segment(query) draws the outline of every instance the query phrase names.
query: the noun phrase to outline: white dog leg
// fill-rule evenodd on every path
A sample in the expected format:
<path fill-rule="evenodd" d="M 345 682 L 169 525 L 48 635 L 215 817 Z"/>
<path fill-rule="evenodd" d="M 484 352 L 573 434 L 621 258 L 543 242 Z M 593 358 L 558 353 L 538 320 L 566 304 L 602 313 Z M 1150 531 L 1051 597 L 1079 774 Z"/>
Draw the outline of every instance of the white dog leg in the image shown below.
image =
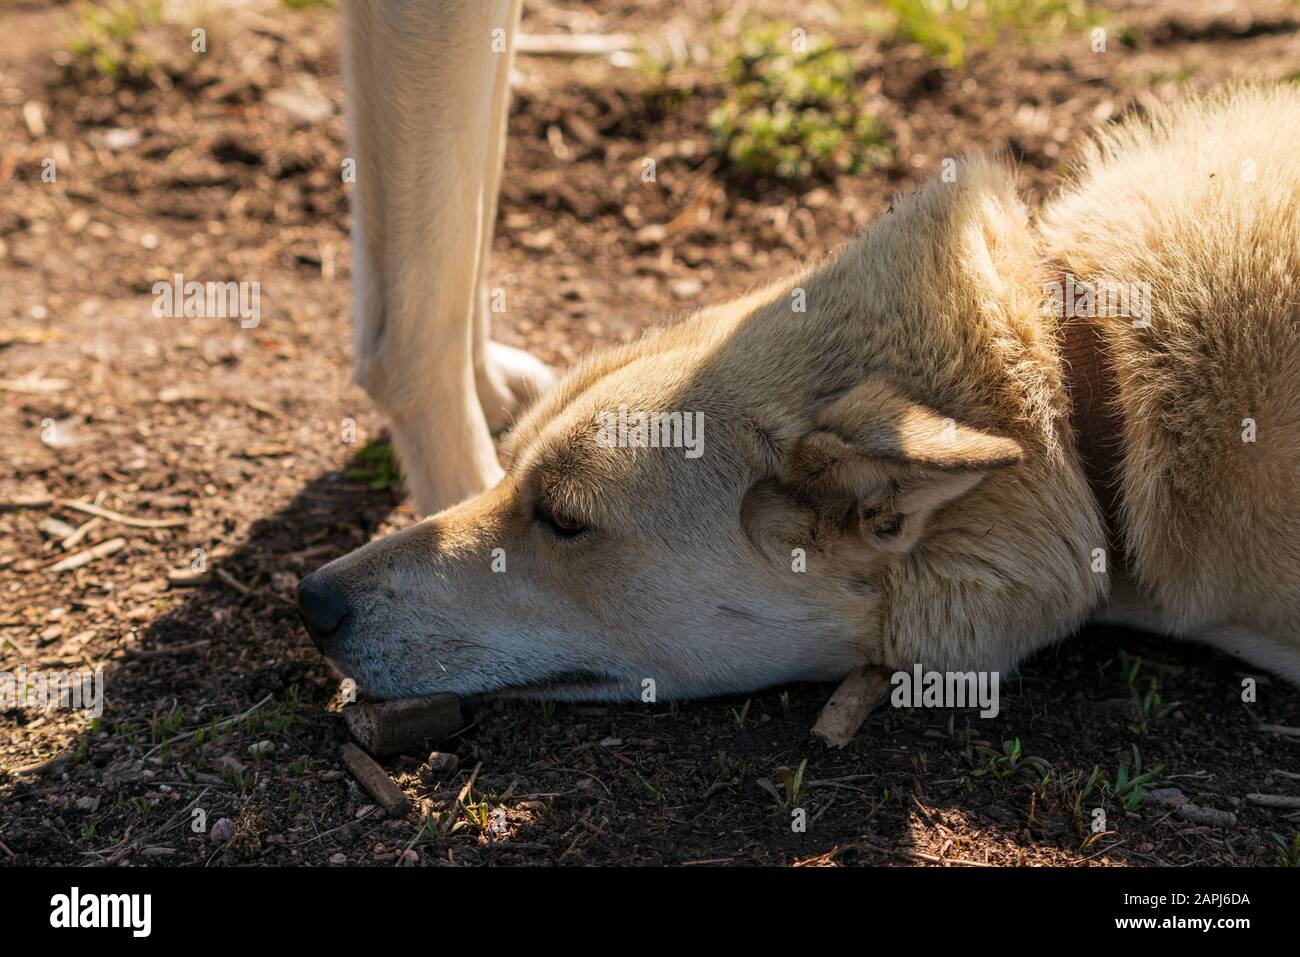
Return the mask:
<path fill-rule="evenodd" d="M 510 0 L 509 55 L 498 58 L 492 96 L 492 111 L 494 118 L 488 155 L 488 183 L 484 191 L 483 221 L 486 225 L 480 254 L 478 307 L 475 328 L 474 351 L 476 389 L 489 426 L 494 432 L 506 426 L 526 403 L 547 389 L 554 380 L 553 371 L 529 353 L 491 340 L 492 304 L 496 297 L 487 287 L 494 225 L 496 219 L 500 181 L 504 163 L 509 97 L 509 79 L 521 0 Z"/>
<path fill-rule="evenodd" d="M 495 484 L 502 476 L 478 394 L 475 349 L 481 259 L 492 227 L 485 213 L 495 205 L 495 169 L 500 167 L 492 142 L 504 123 L 505 89 L 497 97 L 497 78 L 507 66 L 519 4 L 508 0 L 353 0 L 346 5 L 345 46 L 357 180 L 353 191 L 354 321 L 355 376 L 392 420 L 395 446 L 418 512 L 432 513 Z"/>

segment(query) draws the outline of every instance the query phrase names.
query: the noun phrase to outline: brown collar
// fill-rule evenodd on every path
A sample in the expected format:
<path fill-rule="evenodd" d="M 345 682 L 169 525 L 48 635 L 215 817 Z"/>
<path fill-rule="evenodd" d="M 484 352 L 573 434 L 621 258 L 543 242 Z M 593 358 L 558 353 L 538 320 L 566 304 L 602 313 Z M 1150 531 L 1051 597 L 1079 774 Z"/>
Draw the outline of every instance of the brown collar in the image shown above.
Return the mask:
<path fill-rule="evenodd" d="M 1119 567 L 1124 562 L 1123 539 L 1119 523 L 1120 475 L 1122 460 L 1122 418 L 1118 408 L 1118 380 L 1098 321 L 1095 317 L 1075 315 L 1073 290 L 1083 284 L 1064 270 L 1059 279 L 1062 295 L 1055 300 L 1057 320 L 1056 332 L 1061 359 L 1064 384 L 1070 401 L 1070 422 L 1086 480 L 1100 508 L 1105 525 L 1111 563 Z"/>

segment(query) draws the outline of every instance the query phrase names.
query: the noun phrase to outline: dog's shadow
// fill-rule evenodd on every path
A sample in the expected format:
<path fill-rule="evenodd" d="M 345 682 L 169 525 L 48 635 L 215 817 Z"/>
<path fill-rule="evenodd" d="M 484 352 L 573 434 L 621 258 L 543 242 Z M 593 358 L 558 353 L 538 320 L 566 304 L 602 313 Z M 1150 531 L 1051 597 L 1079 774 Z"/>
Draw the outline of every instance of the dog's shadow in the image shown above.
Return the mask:
<path fill-rule="evenodd" d="M 434 858 L 486 863 L 985 863 L 989 863 L 1084 862 L 1103 855 L 1112 862 L 1149 863 L 1163 859 L 1140 849 L 1163 830 L 1188 827 L 1164 807 L 1151 807 L 1121 781 L 1160 766 L 1157 777 L 1190 770 L 1223 787 L 1286 763 L 1285 742 L 1261 740 L 1244 759 L 1238 741 L 1255 735 L 1256 714 L 1239 703 L 1239 665 L 1212 652 L 1115 629 L 1091 629 L 1029 660 L 1018 679 L 1001 688 L 1001 715 L 985 721 L 971 711 L 879 708 L 845 751 L 829 751 L 808 733 L 832 686 L 802 685 L 744 696 L 669 704 L 583 706 L 491 701 L 469 702 L 470 727 L 448 746 L 462 755 L 460 771 L 420 792 L 450 809 L 467 783 L 477 812 L 494 800 L 509 809 L 510 829 L 468 842 L 445 832 L 420 843 Z M 214 564 L 212 581 L 149 624 L 105 675 L 106 715 L 52 760 L 0 783 L 0 803 L 48 801 L 55 794 L 102 797 L 92 829 L 37 836 L 6 830 L 8 845 L 59 861 L 123 862 L 148 846 L 184 844 L 176 863 L 210 860 L 217 855 L 181 814 L 159 822 L 149 809 L 161 783 L 180 792 L 177 809 L 199 803 L 210 820 L 230 816 L 251 834 L 248 859 L 269 851 L 281 863 L 324 863 L 340 847 L 347 850 L 383 825 L 346 818 L 366 798 L 335 776 L 326 784 L 319 769 L 337 769 L 343 730 L 326 708 L 337 692 L 336 676 L 311 645 L 284 584 L 369 540 L 400 504 L 395 493 L 348 477 L 374 460 L 365 452 L 347 467 L 319 475 L 274 514 L 254 522 L 244 542 Z M 304 831 L 304 815 L 317 836 L 263 844 L 269 832 Z M 1282 709 L 1266 708 L 1272 721 L 1296 724 L 1295 695 Z M 267 739 L 273 750 L 249 749 Z"/>
<path fill-rule="evenodd" d="M 1274 739 L 1243 769 L 1240 740 L 1253 735 L 1258 714 L 1240 706 L 1241 666 L 1222 654 L 1125 629 L 1093 627 L 1033 657 L 1000 687 L 1000 714 L 988 719 L 975 709 L 878 707 L 844 751 L 829 750 L 808 733 L 833 685 L 797 685 L 744 696 L 645 706 L 568 707 L 555 713 L 514 703 L 490 705 L 475 743 L 476 752 L 501 780 L 511 761 L 565 743 L 563 769 L 530 767 L 529 788 L 555 793 L 585 775 L 598 806 L 583 822 L 591 833 L 581 859 L 589 863 L 779 863 L 1011 865 L 1110 863 L 1225 863 L 1213 849 L 1214 828 L 1196 829 L 1170 804 L 1145 801 L 1148 791 L 1179 786 L 1193 802 L 1231 813 L 1239 785 L 1287 761 L 1287 742 Z M 1300 711 L 1285 684 L 1256 675 L 1268 690 L 1270 721 Z"/>
<path fill-rule="evenodd" d="M 130 812 L 131 801 L 151 801 L 158 778 L 205 793 L 208 815 L 238 817 L 244 796 L 273 791 L 279 763 L 275 755 L 255 756 L 237 746 L 252 733 L 274 740 L 277 755 L 334 761 L 335 719 L 323 711 L 338 687 L 299 624 L 292 591 L 299 576 L 368 541 L 400 503 L 395 491 L 368 478 L 374 469 L 373 447 L 366 447 L 344 467 L 319 474 L 273 515 L 256 520 L 237 547 L 205 558 L 206 584 L 189 590 L 182 602 L 145 625 L 121 655 L 104 665 L 103 714 L 50 759 L 19 768 L 0 780 L 0 805 L 58 793 L 101 798 L 80 842 L 71 828 L 37 842 L 49 859 L 66 863 L 85 859 L 122 860 L 140 833 L 149 831 L 149 810 L 138 818 Z M 5 834 L 16 852 L 27 841 L 11 827 Z M 168 759 L 185 754 L 178 768 Z M 171 838 L 182 821 L 169 824 Z"/>

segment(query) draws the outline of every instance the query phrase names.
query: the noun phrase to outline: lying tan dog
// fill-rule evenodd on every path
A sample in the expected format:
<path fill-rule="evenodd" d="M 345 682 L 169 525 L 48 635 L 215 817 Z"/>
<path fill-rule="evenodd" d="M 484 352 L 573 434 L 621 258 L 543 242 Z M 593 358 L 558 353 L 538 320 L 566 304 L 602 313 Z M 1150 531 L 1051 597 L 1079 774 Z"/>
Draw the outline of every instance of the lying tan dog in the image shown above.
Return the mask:
<path fill-rule="evenodd" d="M 1032 225 L 1005 167 L 978 157 L 895 205 L 832 263 L 580 363 L 513 431 L 505 480 L 489 491 L 329 564 L 302 582 L 299 604 L 318 645 L 341 670 L 378 697 L 506 691 L 568 700 L 702 696 L 801 680 L 835 680 L 861 664 L 965 670 L 1006 669 L 1095 616 L 1206 642 L 1300 682 L 1300 89 L 1234 92 L 1107 133 L 1089 152 L 1085 172 Z"/>

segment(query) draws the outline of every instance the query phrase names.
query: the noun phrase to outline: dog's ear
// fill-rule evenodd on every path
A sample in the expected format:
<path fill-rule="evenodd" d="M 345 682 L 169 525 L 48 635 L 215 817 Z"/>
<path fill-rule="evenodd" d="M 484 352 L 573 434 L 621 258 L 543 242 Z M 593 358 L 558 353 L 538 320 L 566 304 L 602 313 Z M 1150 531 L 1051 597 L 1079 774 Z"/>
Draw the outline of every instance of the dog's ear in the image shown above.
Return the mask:
<path fill-rule="evenodd" d="M 942 505 L 972 490 L 990 470 L 1009 467 L 1023 460 L 1024 450 L 1016 440 L 973 428 L 912 400 L 889 382 L 869 379 L 818 412 L 812 429 L 798 439 L 790 456 L 785 482 L 799 491 L 803 499 L 838 514 L 840 522 L 855 523 L 866 540 L 888 552 L 906 552 L 918 541 L 928 519 Z"/>

